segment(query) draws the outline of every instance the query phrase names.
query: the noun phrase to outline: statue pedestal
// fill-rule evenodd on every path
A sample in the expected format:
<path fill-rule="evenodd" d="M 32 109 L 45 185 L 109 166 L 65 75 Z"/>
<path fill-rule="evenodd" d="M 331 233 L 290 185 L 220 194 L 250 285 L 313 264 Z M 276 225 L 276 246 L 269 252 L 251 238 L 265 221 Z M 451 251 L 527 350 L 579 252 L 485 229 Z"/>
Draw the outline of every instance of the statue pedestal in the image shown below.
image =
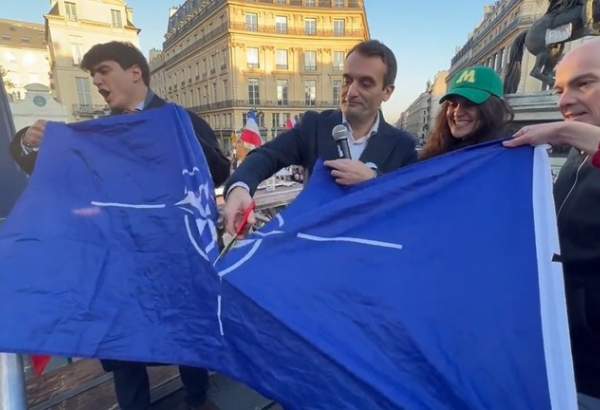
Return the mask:
<path fill-rule="evenodd" d="M 560 121 L 563 119 L 558 108 L 558 96 L 551 91 L 542 91 L 542 92 L 518 94 L 511 94 L 505 95 L 505 99 L 514 111 L 515 115 L 513 123 L 519 127 L 527 124 L 531 124 L 554 121 Z"/>

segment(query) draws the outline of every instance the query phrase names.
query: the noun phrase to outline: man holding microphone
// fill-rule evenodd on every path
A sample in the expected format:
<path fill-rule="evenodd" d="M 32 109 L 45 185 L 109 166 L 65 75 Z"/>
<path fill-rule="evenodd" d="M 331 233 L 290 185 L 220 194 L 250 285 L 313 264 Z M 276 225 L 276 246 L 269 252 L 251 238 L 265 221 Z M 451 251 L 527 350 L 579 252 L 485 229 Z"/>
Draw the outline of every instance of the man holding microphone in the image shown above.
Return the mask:
<path fill-rule="evenodd" d="M 252 196 L 260 182 L 268 178 L 284 167 L 292 165 L 300 165 L 310 171 L 319 158 L 325 160 L 325 165 L 331 169 L 331 174 L 339 185 L 352 186 L 416 161 L 415 140 L 411 135 L 386 123 L 380 110 L 381 104 L 389 99 L 394 89 L 394 83 L 397 69 L 395 56 L 388 47 L 376 40 L 360 42 L 350 50 L 344 62 L 341 110 L 331 110 L 320 113 L 308 111 L 294 128 L 281 134 L 276 138 L 250 153 L 225 185 L 226 203 L 223 211 L 226 231 L 234 236 L 243 222 L 244 211 L 252 206 Z M 342 155 L 334 138 L 348 141 L 347 155 Z M 252 213 L 249 218 L 250 225 L 255 222 Z"/>

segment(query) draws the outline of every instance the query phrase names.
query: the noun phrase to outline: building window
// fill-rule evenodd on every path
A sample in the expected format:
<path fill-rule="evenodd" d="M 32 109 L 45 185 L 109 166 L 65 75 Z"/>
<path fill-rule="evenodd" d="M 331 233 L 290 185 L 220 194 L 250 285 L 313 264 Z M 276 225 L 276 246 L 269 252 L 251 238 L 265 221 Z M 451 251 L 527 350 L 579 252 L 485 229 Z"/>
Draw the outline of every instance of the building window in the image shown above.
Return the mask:
<path fill-rule="evenodd" d="M 276 52 L 276 68 L 279 70 L 287 70 L 288 68 L 288 51 L 284 49 L 277 49 Z"/>
<path fill-rule="evenodd" d="M 337 71 L 341 71 L 343 70 L 345 55 L 346 54 L 342 51 L 334 51 L 333 56 L 333 69 Z"/>
<path fill-rule="evenodd" d="M 224 70 L 227 68 L 228 56 L 228 49 L 224 48 L 222 51 L 222 62 L 221 69 Z"/>
<path fill-rule="evenodd" d="M 496 71 L 500 73 L 502 72 L 504 65 L 505 49 L 503 48 L 499 51 L 497 59 Z"/>
<path fill-rule="evenodd" d="M 273 113 L 272 116 L 272 128 L 277 129 L 281 127 L 281 117 L 280 113 Z"/>
<path fill-rule="evenodd" d="M 345 20 L 343 19 L 334 19 L 333 21 L 334 35 L 337 36 L 344 36 L 345 34 Z"/>
<path fill-rule="evenodd" d="M 281 5 L 285 5 L 287 4 L 287 0 L 275 0 L 275 4 Z"/>
<path fill-rule="evenodd" d="M 87 77 L 83 78 L 84 77 L 76 77 L 76 86 L 78 97 L 79 103 L 82 108 L 91 108 L 92 103 L 92 99 L 90 89 L 90 85 L 89 81 Z"/>
<path fill-rule="evenodd" d="M 247 49 L 247 62 L 248 68 L 259 68 L 259 49 L 250 47 L 248 48 Z"/>
<path fill-rule="evenodd" d="M 277 104 L 280 106 L 284 105 L 288 105 L 288 81 L 286 80 L 277 80 Z"/>
<path fill-rule="evenodd" d="M 333 104 L 338 106 L 341 102 L 341 90 L 342 84 L 341 80 L 333 80 L 333 86 L 332 90 L 333 98 Z"/>
<path fill-rule="evenodd" d="M 305 19 L 305 34 L 308 35 L 316 35 L 317 29 L 317 23 L 316 19 L 312 18 L 308 18 L 310 19 Z"/>
<path fill-rule="evenodd" d="M 121 11 L 112 9 L 111 11 L 112 21 L 112 27 L 117 28 L 123 28 L 121 16 Z"/>
<path fill-rule="evenodd" d="M 258 19 L 257 14 L 253 13 L 250 13 L 246 14 L 246 30 L 254 32 L 258 31 Z"/>
<path fill-rule="evenodd" d="M 345 0 L 334 0 L 333 3 L 333 7 L 341 8 L 345 7 Z"/>
<path fill-rule="evenodd" d="M 264 119 L 265 117 L 264 112 L 258 112 L 256 116 L 258 124 L 260 128 L 264 128 L 265 127 L 264 123 Z"/>
<path fill-rule="evenodd" d="M 223 92 L 224 100 L 228 100 L 229 96 L 228 87 L 228 80 L 223 80 Z"/>
<path fill-rule="evenodd" d="M 275 25 L 276 29 L 276 33 L 282 34 L 286 34 L 288 31 L 287 21 L 287 17 L 283 16 L 276 16 L 276 20 Z"/>
<path fill-rule="evenodd" d="M 77 19 L 76 4 L 71 2 L 65 2 L 65 7 L 67 20 L 72 21 L 77 21 Z"/>
<path fill-rule="evenodd" d="M 304 54 L 304 67 L 305 71 L 316 71 L 317 67 L 316 56 L 316 52 L 314 51 L 305 51 Z"/>
<path fill-rule="evenodd" d="M 216 54 L 212 54 L 211 56 L 210 63 L 210 74 L 215 74 L 216 58 Z"/>
<path fill-rule="evenodd" d="M 305 81 L 304 91 L 305 97 L 305 105 L 308 106 L 315 106 L 316 104 L 316 81 L 312 80 L 308 80 L 310 81 Z"/>
<path fill-rule="evenodd" d="M 316 7 L 316 0 L 305 0 L 305 2 L 304 2 L 306 7 Z"/>
<path fill-rule="evenodd" d="M 215 103 L 219 101 L 221 100 L 218 97 L 217 87 L 217 83 L 215 81 L 213 84 L 213 89 L 214 101 Z"/>
<path fill-rule="evenodd" d="M 259 80 L 257 79 L 249 79 L 248 82 L 248 87 L 249 105 L 256 106 L 256 105 L 260 105 L 259 84 Z"/>
<path fill-rule="evenodd" d="M 79 44 L 71 44 L 73 63 L 75 65 L 79 65 L 81 61 L 82 57 L 81 45 Z"/>

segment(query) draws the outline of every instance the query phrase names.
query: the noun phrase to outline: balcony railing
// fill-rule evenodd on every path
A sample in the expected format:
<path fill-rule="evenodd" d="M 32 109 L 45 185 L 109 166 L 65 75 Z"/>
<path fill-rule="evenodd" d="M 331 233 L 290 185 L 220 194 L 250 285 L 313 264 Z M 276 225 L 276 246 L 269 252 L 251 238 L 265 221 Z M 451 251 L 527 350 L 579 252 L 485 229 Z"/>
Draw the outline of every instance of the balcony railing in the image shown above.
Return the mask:
<path fill-rule="evenodd" d="M 498 47 L 504 40 L 506 36 L 520 28 L 524 28 L 532 25 L 535 20 L 532 16 L 527 16 L 525 17 L 519 17 L 513 20 L 496 35 L 493 40 L 489 42 L 479 49 L 472 48 L 472 52 L 469 59 L 465 60 L 461 60 L 461 58 L 453 58 L 449 76 L 450 77 L 459 69 L 463 68 L 463 65 L 470 65 L 480 60 L 482 56 L 486 55 L 490 52 L 498 48 Z"/>
<path fill-rule="evenodd" d="M 207 43 L 221 35 L 227 32 L 229 26 L 225 23 L 218 26 L 213 30 L 200 37 L 182 50 L 176 53 L 176 55 L 168 59 L 170 60 L 175 57 L 184 56 L 201 48 L 206 46 Z M 167 39 L 164 44 L 164 48 L 168 54 L 168 49 L 171 45 L 175 44 L 175 40 L 171 41 L 173 39 Z"/>
<path fill-rule="evenodd" d="M 285 33 L 279 33 L 275 25 L 258 24 L 257 29 L 252 32 L 255 32 L 265 34 L 272 34 L 296 36 L 302 36 L 335 37 L 339 37 L 339 34 L 331 28 L 332 29 L 320 29 L 318 28 L 309 34 L 305 30 L 304 26 L 300 27 L 288 27 L 287 32 Z M 361 37 L 364 35 L 363 31 L 346 29 L 344 33 L 344 37 Z M 232 22 L 230 26 L 232 30 L 242 31 L 246 31 L 246 24 L 241 22 Z"/>
<path fill-rule="evenodd" d="M 288 104 L 282 105 L 276 100 L 262 100 L 255 104 L 251 103 L 251 101 L 246 99 L 238 99 L 234 100 L 228 100 L 194 106 L 190 108 L 196 112 L 203 112 L 226 108 L 253 108 L 251 107 L 260 108 L 280 108 L 283 106 L 287 108 L 294 109 L 318 108 L 322 109 L 331 108 L 335 108 L 338 106 L 331 101 L 316 100 L 314 104 L 309 105 L 308 106 L 304 100 L 298 101 L 288 101 Z"/>
<path fill-rule="evenodd" d="M 107 105 L 87 104 L 73 104 L 72 106 L 74 115 L 107 115 L 111 112 Z"/>
<path fill-rule="evenodd" d="M 482 39 L 489 35 L 490 30 L 496 27 L 497 23 L 505 18 L 508 13 L 512 11 L 513 6 L 522 0 L 511 0 L 509 3 L 502 7 L 502 11 L 495 17 L 485 24 L 480 26 L 483 30 L 474 34 L 465 44 L 451 60 L 451 66 L 453 66 L 467 53 L 471 50 L 474 45 L 480 43 Z M 512 26 L 516 20 L 522 19 L 522 16 L 510 22 L 508 26 Z"/>
<path fill-rule="evenodd" d="M 169 18 L 168 30 L 166 36 L 167 38 L 163 45 L 163 49 L 166 49 L 170 46 L 178 41 L 187 31 L 187 27 L 192 27 L 213 13 L 218 8 L 225 4 L 225 0 L 214 0 L 199 8 L 185 14 L 181 12 L 187 8 L 184 6 L 180 7 L 178 12 L 173 16 Z"/>
<path fill-rule="evenodd" d="M 193 7 L 189 7 L 187 3 L 195 0 L 187 0 L 172 17 L 169 18 L 167 38 L 163 45 L 163 49 L 167 49 L 186 33 L 190 27 L 194 27 L 200 22 L 211 15 L 214 11 L 225 4 L 225 0 L 215 0 L 202 2 L 202 6 Z M 317 0 L 313 8 L 358 9 L 362 7 L 362 1 L 358 0 L 348 0 L 343 4 L 329 0 Z M 288 0 L 287 5 L 300 8 L 304 7 L 303 0 Z M 280 5 L 281 3 L 276 0 L 261 0 L 260 3 Z M 249 3 L 256 3 L 256 0 L 244 0 Z"/>

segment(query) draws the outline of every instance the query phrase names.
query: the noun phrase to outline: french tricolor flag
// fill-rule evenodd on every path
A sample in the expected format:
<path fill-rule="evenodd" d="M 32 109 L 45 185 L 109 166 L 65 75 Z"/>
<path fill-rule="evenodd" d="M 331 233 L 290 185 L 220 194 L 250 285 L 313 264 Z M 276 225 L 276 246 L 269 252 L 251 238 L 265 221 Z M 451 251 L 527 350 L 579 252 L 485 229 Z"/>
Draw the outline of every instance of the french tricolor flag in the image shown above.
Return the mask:
<path fill-rule="evenodd" d="M 246 123 L 241 135 L 241 139 L 244 144 L 249 146 L 249 148 L 254 148 L 262 146 L 262 140 L 261 138 L 255 111 L 250 111 L 247 115 Z"/>

